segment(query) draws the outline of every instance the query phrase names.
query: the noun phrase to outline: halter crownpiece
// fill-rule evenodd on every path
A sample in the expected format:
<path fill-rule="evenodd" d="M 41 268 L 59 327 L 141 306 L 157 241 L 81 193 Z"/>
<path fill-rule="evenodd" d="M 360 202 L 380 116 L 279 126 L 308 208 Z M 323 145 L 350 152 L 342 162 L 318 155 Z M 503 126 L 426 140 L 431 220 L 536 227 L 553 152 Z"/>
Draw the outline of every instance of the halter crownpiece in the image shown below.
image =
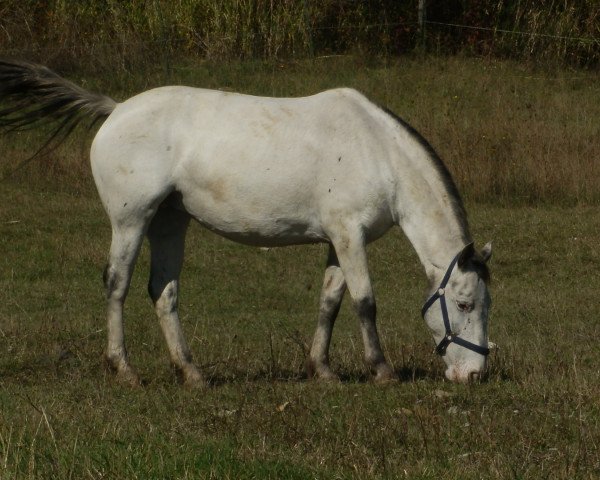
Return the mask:
<path fill-rule="evenodd" d="M 460 337 L 451 330 L 445 298 L 445 289 L 453 270 L 464 250 L 464 249 L 457 254 L 451 262 L 436 292 L 430 296 L 423 306 L 421 312 L 423 318 L 430 307 L 439 299 L 445 330 L 444 336 L 435 348 L 435 352 L 441 356 L 445 355 L 447 347 L 450 343 L 454 343 L 482 355 L 487 356 L 490 352 L 489 348 L 478 345 L 468 341 Z"/>

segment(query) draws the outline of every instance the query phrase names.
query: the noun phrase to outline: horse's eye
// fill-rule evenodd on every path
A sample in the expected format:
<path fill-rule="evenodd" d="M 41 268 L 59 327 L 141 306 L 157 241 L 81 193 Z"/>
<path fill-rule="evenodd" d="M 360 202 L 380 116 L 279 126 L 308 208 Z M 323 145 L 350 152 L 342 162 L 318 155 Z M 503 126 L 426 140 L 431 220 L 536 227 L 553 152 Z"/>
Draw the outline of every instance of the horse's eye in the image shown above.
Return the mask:
<path fill-rule="evenodd" d="M 474 306 L 475 305 L 471 302 L 465 302 L 457 301 L 456 303 L 459 310 L 463 312 L 470 312 L 473 310 Z"/>

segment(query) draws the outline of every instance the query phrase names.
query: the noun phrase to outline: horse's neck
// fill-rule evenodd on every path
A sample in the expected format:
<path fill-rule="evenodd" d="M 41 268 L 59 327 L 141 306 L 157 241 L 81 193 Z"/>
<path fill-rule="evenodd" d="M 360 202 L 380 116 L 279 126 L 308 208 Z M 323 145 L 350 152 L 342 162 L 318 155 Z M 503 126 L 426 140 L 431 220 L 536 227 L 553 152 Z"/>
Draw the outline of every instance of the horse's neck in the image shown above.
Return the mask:
<path fill-rule="evenodd" d="M 445 270 L 452 259 L 465 245 L 471 242 L 465 213 L 451 178 L 446 178 L 437 162 L 432 156 L 436 154 L 413 132 L 406 129 L 401 125 L 402 134 L 397 142 L 399 150 L 394 163 L 397 170 L 396 217 L 399 224 L 413 245 L 428 276 L 432 281 Z"/>
<path fill-rule="evenodd" d="M 428 276 L 432 281 L 444 272 L 456 254 L 467 244 L 471 241 L 467 234 L 446 219 L 442 219 L 440 210 L 437 205 L 425 209 L 412 209 L 402 216 L 399 223 L 412 244 Z"/>

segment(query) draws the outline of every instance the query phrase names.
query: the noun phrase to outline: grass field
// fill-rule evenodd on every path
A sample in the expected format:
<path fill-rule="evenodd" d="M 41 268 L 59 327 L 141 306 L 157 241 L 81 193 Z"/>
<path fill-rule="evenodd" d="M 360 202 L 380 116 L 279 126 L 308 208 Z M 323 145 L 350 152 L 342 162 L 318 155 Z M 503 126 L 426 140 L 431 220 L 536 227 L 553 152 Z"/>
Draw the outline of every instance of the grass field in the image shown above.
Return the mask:
<path fill-rule="evenodd" d="M 432 341 L 419 313 L 426 281 L 416 256 L 399 230 L 370 246 L 370 263 L 378 301 L 379 323 L 386 351 L 402 381 L 384 386 L 371 384 L 363 365 L 358 323 L 345 302 L 333 337 L 332 366 L 344 378 L 340 385 L 324 385 L 304 380 L 304 352 L 313 332 L 326 249 L 322 246 L 262 250 L 236 245 L 194 226 L 189 232 L 180 304 L 185 331 L 196 359 L 212 386 L 204 391 L 188 391 L 177 385 L 146 289 L 149 251 L 143 249 L 126 307 L 128 345 L 133 362 L 148 384 L 138 391 L 119 386 L 102 366 L 105 341 L 104 296 L 101 278 L 110 239 L 110 226 L 91 186 L 82 134 L 43 163 L 32 164 L 0 186 L 0 478 L 254 478 L 327 479 L 401 478 L 446 479 L 505 478 L 598 478 L 600 474 L 600 326 L 597 296 L 600 267 L 600 211 L 597 207 L 596 174 L 599 88 L 590 73 L 571 81 L 572 73 L 560 72 L 550 79 L 503 64 L 488 65 L 478 77 L 476 61 L 434 60 L 430 64 L 360 65 L 331 71 L 322 66 L 286 65 L 279 67 L 224 65 L 219 69 L 185 70 L 178 82 L 262 93 L 296 95 L 338 84 L 355 86 L 401 113 L 428 137 L 449 165 L 466 197 L 472 230 L 479 245 L 493 238 L 491 339 L 500 346 L 492 355 L 488 382 L 470 387 L 444 382 L 442 361 L 432 354 Z M 563 190 L 547 188 L 514 163 L 527 152 L 539 163 L 588 158 L 588 171 L 560 170 Z M 476 180 L 487 181 L 480 168 L 503 130 L 511 147 L 497 162 L 505 176 L 497 191 L 482 191 Z M 3 172 L 34 150 L 31 138 L 14 137 L 0 146 Z M 517 109 L 509 120 L 499 116 L 520 105 L 513 92 L 532 101 L 535 117 Z M 160 81 L 159 74 L 130 80 L 132 90 Z M 106 80 L 105 85 L 115 95 L 125 95 Z M 466 99 L 458 110 L 450 105 L 459 99 Z M 417 84 L 415 96 L 405 90 Z M 535 158 L 541 144 L 545 153 Z"/>

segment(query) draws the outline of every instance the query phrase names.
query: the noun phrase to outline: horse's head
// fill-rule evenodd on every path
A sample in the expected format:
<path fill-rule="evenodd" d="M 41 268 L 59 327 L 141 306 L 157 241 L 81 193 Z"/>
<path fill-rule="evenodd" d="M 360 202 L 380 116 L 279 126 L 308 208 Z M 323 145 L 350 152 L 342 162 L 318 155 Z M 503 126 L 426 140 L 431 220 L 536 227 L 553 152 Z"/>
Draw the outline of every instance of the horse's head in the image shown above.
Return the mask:
<path fill-rule="evenodd" d="M 422 312 L 426 322 L 431 330 L 437 345 L 436 352 L 441 355 L 447 365 L 446 376 L 449 380 L 464 383 L 476 381 L 482 378 L 485 369 L 488 352 L 488 313 L 491 302 L 488 290 L 489 274 L 486 264 L 492 254 L 490 242 L 480 252 L 476 252 L 472 243 L 464 248 L 454 259 L 443 275 L 435 279 L 431 295 L 424 306 Z"/>

